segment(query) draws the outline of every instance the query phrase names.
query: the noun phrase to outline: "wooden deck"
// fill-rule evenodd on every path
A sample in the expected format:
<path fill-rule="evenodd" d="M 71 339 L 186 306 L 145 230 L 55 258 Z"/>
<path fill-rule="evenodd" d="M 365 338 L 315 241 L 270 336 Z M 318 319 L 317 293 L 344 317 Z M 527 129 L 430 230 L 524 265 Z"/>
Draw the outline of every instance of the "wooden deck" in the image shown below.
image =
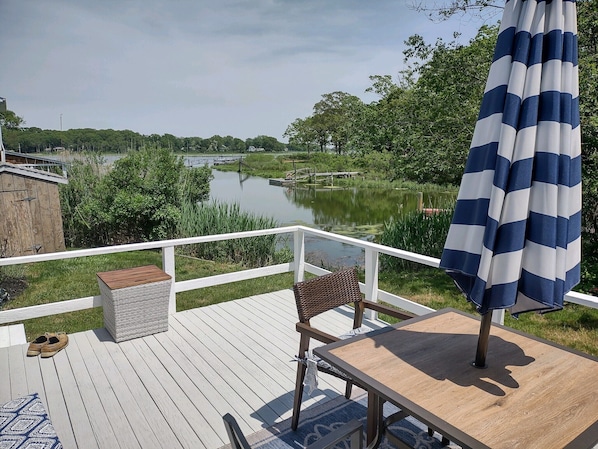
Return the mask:
<path fill-rule="evenodd" d="M 297 317 L 292 290 L 285 290 L 177 313 L 169 318 L 169 331 L 116 344 L 104 328 L 69 335 L 69 347 L 52 358 L 26 357 L 27 344 L 0 348 L 0 403 L 37 391 L 42 399 L 65 449 L 168 448 L 218 448 L 227 442 L 221 416 L 228 412 L 236 416 L 243 430 L 248 434 L 291 416 L 296 367 L 292 359 L 298 348 L 298 335 L 294 328 Z M 304 407 L 344 394 L 344 385 L 337 378 L 321 375 L 318 393 L 304 402 Z M 341 334 L 350 329 L 352 323 L 348 310 L 342 308 L 314 320 L 319 326 L 325 321 L 331 333 Z"/>

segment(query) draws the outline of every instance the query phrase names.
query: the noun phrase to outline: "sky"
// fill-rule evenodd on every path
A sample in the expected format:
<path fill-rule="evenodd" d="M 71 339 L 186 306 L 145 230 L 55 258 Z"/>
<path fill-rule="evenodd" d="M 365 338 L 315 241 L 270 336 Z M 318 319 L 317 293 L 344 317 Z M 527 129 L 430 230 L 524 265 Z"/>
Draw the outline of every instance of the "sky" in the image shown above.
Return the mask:
<path fill-rule="evenodd" d="M 131 130 L 145 135 L 169 133 L 179 137 L 226 135 L 244 139 L 266 134 L 284 142 L 283 133 L 295 119 L 308 117 L 323 94 L 340 91 L 361 97 L 367 104 L 377 98 L 364 92 L 371 84 L 368 76 L 389 74 L 396 78 L 403 65 L 404 41 L 413 34 L 421 34 L 430 44 L 440 37 L 450 42 L 455 31 L 461 33 L 460 41 L 468 42 L 483 23 L 481 18 L 457 17 L 442 23 L 432 22 L 425 13 L 413 10 L 411 0 L 41 0 L 0 0 L 0 96 L 7 99 L 7 107 L 25 120 L 24 126 L 60 130 L 80 128 Z"/>

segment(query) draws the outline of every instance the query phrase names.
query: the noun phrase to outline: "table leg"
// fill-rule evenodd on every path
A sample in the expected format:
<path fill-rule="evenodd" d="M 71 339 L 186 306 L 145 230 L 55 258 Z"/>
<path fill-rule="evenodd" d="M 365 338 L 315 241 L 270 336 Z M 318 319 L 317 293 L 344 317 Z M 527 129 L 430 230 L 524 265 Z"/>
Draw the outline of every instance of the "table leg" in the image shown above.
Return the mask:
<path fill-rule="evenodd" d="M 368 395 L 367 430 L 367 437 L 366 439 L 367 449 L 372 449 L 377 447 L 380 443 L 383 437 L 383 428 L 382 430 L 383 422 L 383 404 L 384 402 L 376 393 L 369 391 Z"/>

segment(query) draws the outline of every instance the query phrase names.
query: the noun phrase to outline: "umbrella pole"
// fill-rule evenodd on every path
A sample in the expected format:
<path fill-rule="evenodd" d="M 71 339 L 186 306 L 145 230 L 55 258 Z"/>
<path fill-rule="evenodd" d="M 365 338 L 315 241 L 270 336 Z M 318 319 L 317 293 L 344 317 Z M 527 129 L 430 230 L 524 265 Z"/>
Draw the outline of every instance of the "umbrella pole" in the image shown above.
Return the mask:
<path fill-rule="evenodd" d="M 477 368 L 486 368 L 486 358 L 488 346 L 489 334 L 492 321 L 492 312 L 490 311 L 483 315 L 482 315 L 475 361 L 474 361 L 473 365 Z"/>

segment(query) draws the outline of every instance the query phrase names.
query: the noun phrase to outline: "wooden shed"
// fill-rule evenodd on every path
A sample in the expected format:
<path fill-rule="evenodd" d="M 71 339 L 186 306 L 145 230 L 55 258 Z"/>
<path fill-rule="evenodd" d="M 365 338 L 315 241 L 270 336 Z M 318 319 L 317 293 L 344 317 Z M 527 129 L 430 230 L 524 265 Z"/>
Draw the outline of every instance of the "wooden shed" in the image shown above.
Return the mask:
<path fill-rule="evenodd" d="M 64 251 L 65 247 L 58 184 L 65 184 L 69 181 L 64 177 L 53 173 L 32 168 L 28 166 L 3 161 L 0 165 L 0 257 L 10 257 Z"/>

